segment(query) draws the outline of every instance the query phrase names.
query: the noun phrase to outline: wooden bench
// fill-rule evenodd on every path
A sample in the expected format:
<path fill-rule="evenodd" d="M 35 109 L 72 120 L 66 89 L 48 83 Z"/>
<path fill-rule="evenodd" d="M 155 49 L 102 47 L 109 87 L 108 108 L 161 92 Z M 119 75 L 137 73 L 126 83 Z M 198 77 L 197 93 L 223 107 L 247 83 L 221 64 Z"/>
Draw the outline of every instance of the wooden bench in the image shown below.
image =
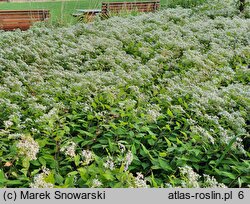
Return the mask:
<path fill-rule="evenodd" d="M 0 10 L 0 29 L 7 31 L 9 31 L 17 29 L 26 30 L 30 28 L 34 22 L 40 21 L 44 21 L 49 19 L 50 15 L 49 10 Z"/>
<path fill-rule="evenodd" d="M 101 11 L 100 9 L 76 9 L 76 12 L 72 14 L 74 17 L 79 17 L 83 15 L 83 14 L 90 15 L 96 15 L 102 12 Z"/>
<path fill-rule="evenodd" d="M 160 0 L 155 0 L 155 1 L 135 2 L 104 2 L 103 1 L 101 10 L 96 9 L 90 10 L 88 9 L 84 10 L 78 9 L 77 8 L 76 13 L 72 14 L 74 17 L 85 18 L 86 18 L 87 21 L 92 20 L 96 15 L 101 14 L 101 17 L 105 17 L 103 18 L 109 17 L 112 13 L 116 14 L 123 11 L 127 11 L 146 12 L 153 12 L 157 11 L 160 7 Z"/>
<path fill-rule="evenodd" d="M 71 14 L 75 17 L 78 17 L 80 19 L 86 20 L 87 22 L 92 21 L 94 17 L 100 13 L 101 13 L 101 10 L 99 9 L 76 9 L 76 13 Z"/>
<path fill-rule="evenodd" d="M 153 12 L 157 11 L 160 7 L 160 1 L 158 0 L 154 1 L 136 2 L 103 2 L 102 4 L 102 8 L 101 12 L 103 16 L 108 16 L 113 13 L 119 13 L 122 11 L 127 11 L 146 12 Z"/>

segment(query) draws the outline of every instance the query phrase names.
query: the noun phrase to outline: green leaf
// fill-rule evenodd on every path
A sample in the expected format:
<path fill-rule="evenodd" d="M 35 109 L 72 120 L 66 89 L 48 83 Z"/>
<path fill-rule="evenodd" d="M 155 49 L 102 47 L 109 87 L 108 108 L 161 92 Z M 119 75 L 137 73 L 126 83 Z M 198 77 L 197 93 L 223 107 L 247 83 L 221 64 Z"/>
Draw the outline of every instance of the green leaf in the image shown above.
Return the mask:
<path fill-rule="evenodd" d="M 164 138 L 167 143 L 168 147 L 171 147 L 172 143 L 171 145 L 170 139 L 169 141 L 165 136 Z"/>
<path fill-rule="evenodd" d="M 30 164 L 29 160 L 25 159 L 22 160 L 22 165 L 24 168 L 25 169 L 29 169 L 30 165 Z"/>
<path fill-rule="evenodd" d="M 161 167 L 157 165 L 153 165 L 155 166 L 151 166 L 152 171 L 153 170 L 157 170 L 162 168 Z"/>
<path fill-rule="evenodd" d="M 222 171 L 221 170 L 220 175 L 222 175 L 231 179 L 236 179 L 236 175 L 233 175 L 235 174 L 228 172 Z"/>
<path fill-rule="evenodd" d="M 186 133 L 182 131 L 179 131 L 184 135 L 185 139 L 186 141 L 188 138 Z"/>
<path fill-rule="evenodd" d="M 55 174 L 55 183 L 59 183 L 57 184 L 62 185 L 64 180 L 64 178 L 59 174 Z"/>
<path fill-rule="evenodd" d="M 158 186 L 156 180 L 155 182 L 154 174 L 152 172 L 150 179 L 154 188 L 157 188 Z"/>
<path fill-rule="evenodd" d="M 122 173 L 124 171 L 124 167 L 125 169 L 123 162 L 119 170 L 119 173 Z"/>
<path fill-rule="evenodd" d="M 82 179 L 85 181 L 88 179 L 88 175 L 87 170 L 86 168 L 79 168 L 78 171 Z"/>
<path fill-rule="evenodd" d="M 31 172 L 31 176 L 34 176 L 39 173 L 40 169 L 35 169 L 35 170 Z"/>
<path fill-rule="evenodd" d="M 145 155 L 150 156 L 148 157 L 152 160 L 154 160 L 154 159 L 150 153 L 147 149 L 143 144 L 141 144 L 142 148 L 141 150 L 140 148 L 140 152 L 142 156 L 147 156 Z"/>
<path fill-rule="evenodd" d="M 177 144 L 183 144 L 182 141 L 177 138 L 176 139 Z"/>
<path fill-rule="evenodd" d="M 98 108 L 97 107 L 96 103 L 95 102 L 91 102 L 93 103 L 91 104 L 94 109 Z"/>
<path fill-rule="evenodd" d="M 31 163 L 29 164 L 31 164 L 38 167 L 39 165 L 40 167 L 40 162 L 37 160 L 33 160 L 29 162 Z"/>
<path fill-rule="evenodd" d="M 96 144 L 92 146 L 92 149 L 97 149 L 104 148 L 104 145 L 100 144 Z"/>
<path fill-rule="evenodd" d="M 159 164 L 161 168 L 167 171 L 171 171 L 172 169 L 168 161 L 164 159 L 159 157 L 158 160 Z"/>
<path fill-rule="evenodd" d="M 150 145 L 153 146 L 155 144 L 155 140 L 151 139 L 149 139 L 147 140 Z"/>
<path fill-rule="evenodd" d="M 55 182 L 54 173 L 51 172 L 45 179 L 46 182 L 54 184 Z"/>
<path fill-rule="evenodd" d="M 177 126 L 174 127 L 175 130 L 179 130 L 181 127 L 181 125 L 177 120 L 176 123 Z"/>
<path fill-rule="evenodd" d="M 38 160 L 42 165 L 42 166 L 46 166 L 46 161 L 43 157 L 39 157 Z"/>
<path fill-rule="evenodd" d="M 4 170 L 0 169 L 0 182 L 4 180 L 5 180 L 5 176 L 3 171 Z"/>
<path fill-rule="evenodd" d="M 74 176 L 69 176 L 71 177 L 66 177 L 65 181 L 65 185 L 68 187 L 74 187 Z"/>
<path fill-rule="evenodd" d="M 89 114 L 88 116 L 87 114 L 87 119 L 89 120 L 93 120 L 95 117 L 93 115 Z"/>
<path fill-rule="evenodd" d="M 49 167 L 53 169 L 58 167 L 58 163 L 57 162 L 52 155 L 47 154 L 43 156 L 43 159 L 45 159 L 47 165 L 51 166 Z"/>
<path fill-rule="evenodd" d="M 165 152 L 161 152 L 160 151 L 159 156 L 164 157 L 168 156 L 167 155 L 167 153 Z"/>
<path fill-rule="evenodd" d="M 144 168 L 142 169 L 145 169 L 149 167 L 151 165 L 149 163 L 145 162 L 141 162 L 139 161 L 138 163 L 134 162 L 135 164 L 140 165 Z M 136 169 L 136 166 L 135 168 L 131 168 L 131 170 L 134 169 Z M 134 159 L 133 161 L 135 161 Z M 138 159 L 137 160 L 138 162 Z M 131 165 L 131 167 L 132 167 L 132 166 Z"/>
<path fill-rule="evenodd" d="M 81 159 L 80 155 L 77 154 L 74 158 L 75 165 L 78 167 L 80 163 L 80 159 Z"/>
<path fill-rule="evenodd" d="M 105 179 L 109 180 L 113 180 L 114 178 L 114 176 L 109 172 L 107 172 L 102 175 Z"/>
<path fill-rule="evenodd" d="M 36 142 L 38 142 L 40 148 L 44 147 L 44 145 L 45 147 L 48 142 L 47 138 L 44 139 L 37 139 Z"/>
<path fill-rule="evenodd" d="M 7 183 L 5 184 L 10 185 L 23 185 L 23 182 L 19 180 L 9 180 L 5 182 Z"/>
<path fill-rule="evenodd" d="M 91 133 L 83 130 L 76 130 L 83 135 L 90 136 L 88 137 L 94 138 L 92 137 L 96 136 Z"/>
<path fill-rule="evenodd" d="M 135 155 L 136 155 L 136 148 L 134 144 L 133 144 L 131 148 L 131 152 Z"/>
<path fill-rule="evenodd" d="M 168 115 L 173 118 L 174 116 L 171 110 L 168 108 L 167 111 L 167 115 Z"/>
<path fill-rule="evenodd" d="M 165 125 L 165 129 L 169 130 L 170 132 L 171 130 L 171 129 L 170 125 L 166 124 L 168 125 Z"/>

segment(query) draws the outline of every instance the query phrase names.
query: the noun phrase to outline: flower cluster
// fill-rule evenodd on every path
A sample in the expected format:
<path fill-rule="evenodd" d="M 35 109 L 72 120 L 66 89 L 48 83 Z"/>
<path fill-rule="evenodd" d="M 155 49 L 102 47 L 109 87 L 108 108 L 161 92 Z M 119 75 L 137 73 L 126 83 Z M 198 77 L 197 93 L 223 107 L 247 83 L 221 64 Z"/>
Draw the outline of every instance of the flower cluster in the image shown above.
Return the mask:
<path fill-rule="evenodd" d="M 13 122 L 9 120 L 8 121 L 4 121 L 5 128 L 7 129 L 13 125 Z"/>
<path fill-rule="evenodd" d="M 68 144 L 60 149 L 60 151 L 65 153 L 66 157 L 67 156 L 73 157 L 77 155 L 75 153 L 76 143 L 72 142 L 69 142 Z"/>
<path fill-rule="evenodd" d="M 136 174 L 138 175 L 135 177 L 135 187 L 138 188 L 147 188 L 148 187 L 145 180 L 144 181 L 144 177 L 143 174 L 137 172 Z"/>
<path fill-rule="evenodd" d="M 46 182 L 46 179 L 50 173 L 50 170 L 46 168 L 43 168 L 42 170 L 43 172 L 39 174 L 34 177 L 34 182 L 30 184 L 30 187 L 33 188 L 52 188 L 55 186 L 52 183 Z"/>
<path fill-rule="evenodd" d="M 156 105 L 150 105 L 148 106 L 147 115 L 147 119 L 150 121 L 156 122 L 157 118 L 161 115 L 160 110 L 160 108 Z"/>
<path fill-rule="evenodd" d="M 200 187 L 198 181 L 200 177 L 199 174 L 195 173 L 192 168 L 188 166 L 183 166 L 185 167 L 179 167 L 181 176 L 182 176 L 187 179 L 183 180 L 182 185 L 183 188 L 198 188 Z"/>
<path fill-rule="evenodd" d="M 102 182 L 101 182 L 97 179 L 93 179 L 91 188 L 95 188 L 99 187 L 103 185 Z"/>
<path fill-rule="evenodd" d="M 214 143 L 214 139 L 210 134 L 208 131 L 201 127 L 197 126 L 191 126 L 192 133 L 198 135 L 199 135 L 205 138 L 206 139 L 208 139 L 213 145 Z"/>
<path fill-rule="evenodd" d="M 94 159 L 94 155 L 92 151 L 88 150 L 84 150 L 83 149 L 82 154 L 84 158 L 84 162 L 87 164 L 88 164 Z"/>
<path fill-rule="evenodd" d="M 208 175 L 205 174 L 203 175 L 204 179 L 204 187 L 211 188 L 226 188 L 226 186 L 222 183 L 218 183 L 218 182 L 212 175 L 212 177 Z"/>
<path fill-rule="evenodd" d="M 113 170 L 115 166 L 114 162 L 112 158 L 112 157 L 109 156 L 107 159 L 108 160 L 104 163 L 104 167 L 108 169 Z"/>
<path fill-rule="evenodd" d="M 125 145 L 121 144 L 123 143 L 118 143 L 119 148 L 121 153 L 124 153 L 126 149 Z"/>
<path fill-rule="evenodd" d="M 22 136 L 18 143 L 17 142 L 17 147 L 20 155 L 24 156 L 26 159 L 31 160 L 36 160 L 37 158 L 36 156 L 39 151 L 39 145 L 32 137 L 28 136 Z"/>
<path fill-rule="evenodd" d="M 130 164 L 132 163 L 133 159 L 133 155 L 131 151 L 128 151 L 126 155 L 125 154 L 124 163 L 124 170 L 127 171 Z"/>

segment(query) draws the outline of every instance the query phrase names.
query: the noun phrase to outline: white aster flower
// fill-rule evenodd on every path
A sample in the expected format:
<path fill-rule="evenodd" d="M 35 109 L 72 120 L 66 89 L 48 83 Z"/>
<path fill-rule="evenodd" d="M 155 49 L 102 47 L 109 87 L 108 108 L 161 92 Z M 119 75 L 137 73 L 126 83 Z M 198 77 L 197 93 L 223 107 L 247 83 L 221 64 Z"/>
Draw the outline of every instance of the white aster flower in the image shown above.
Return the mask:
<path fill-rule="evenodd" d="M 125 156 L 124 161 L 125 167 L 124 165 L 124 170 L 127 171 L 130 164 L 132 163 L 133 159 L 133 155 L 131 151 L 128 151 L 126 155 Z"/>
<path fill-rule="evenodd" d="M 99 187 L 103 184 L 97 179 L 93 179 L 91 188 L 94 188 Z"/>
<path fill-rule="evenodd" d="M 123 145 L 123 144 L 118 142 L 119 150 L 120 148 L 121 153 L 124 153 L 126 149 L 125 145 Z"/>
<path fill-rule="evenodd" d="M 137 171 L 136 175 L 137 173 L 137 177 L 135 177 L 135 186 L 138 188 L 147 188 L 148 187 L 145 180 L 144 181 L 144 177 L 142 173 L 138 173 Z"/>
<path fill-rule="evenodd" d="M 13 122 L 9 120 L 8 121 L 4 121 L 4 124 L 6 129 L 10 128 L 13 124 Z"/>
<path fill-rule="evenodd" d="M 52 188 L 55 186 L 51 183 L 49 183 L 45 181 L 46 177 L 50 174 L 50 170 L 46 168 L 42 167 L 44 168 L 42 168 L 43 172 L 39 174 L 34 177 L 34 182 L 30 184 L 30 187 L 33 188 Z"/>
<path fill-rule="evenodd" d="M 68 144 L 60 149 L 60 151 L 65 153 L 66 157 L 67 156 L 73 157 L 77 155 L 75 153 L 76 143 L 72 142 L 69 142 Z"/>
<path fill-rule="evenodd" d="M 187 188 L 199 188 L 198 178 L 199 180 L 200 176 L 196 173 L 194 172 L 192 168 L 188 166 L 183 166 L 185 167 L 179 167 L 181 175 L 185 177 L 186 179 L 184 182 L 183 180 L 182 187 Z"/>
<path fill-rule="evenodd" d="M 160 110 L 161 111 L 160 107 L 158 105 L 152 104 L 154 105 L 148 105 L 147 114 L 146 116 L 149 122 L 156 122 L 159 116 L 161 116 Z"/>
<path fill-rule="evenodd" d="M 205 187 L 210 188 L 227 188 L 227 186 L 222 183 L 218 183 L 216 179 L 212 176 L 212 177 L 208 175 L 205 174 L 203 175 L 204 179 L 204 183 Z"/>
<path fill-rule="evenodd" d="M 21 140 L 18 142 L 17 147 L 19 151 L 19 154 L 26 157 L 29 160 L 35 160 L 37 159 L 36 156 L 39 151 L 39 144 L 35 141 L 34 140 L 32 137 L 28 136 L 29 137 L 22 136 Z"/>
<path fill-rule="evenodd" d="M 85 163 L 88 164 L 94 159 L 94 154 L 89 150 L 84 150 L 83 149 L 82 154 L 85 159 Z"/>
<path fill-rule="evenodd" d="M 104 163 L 104 167 L 108 169 L 113 170 L 115 166 L 113 161 L 112 157 L 108 157 L 107 161 Z"/>

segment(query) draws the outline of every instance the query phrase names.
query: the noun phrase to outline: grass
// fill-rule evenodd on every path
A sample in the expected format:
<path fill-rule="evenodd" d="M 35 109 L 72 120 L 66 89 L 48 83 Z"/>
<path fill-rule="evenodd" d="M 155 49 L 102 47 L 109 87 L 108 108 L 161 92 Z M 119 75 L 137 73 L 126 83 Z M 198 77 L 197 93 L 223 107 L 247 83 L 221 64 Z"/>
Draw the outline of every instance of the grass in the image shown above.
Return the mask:
<path fill-rule="evenodd" d="M 0 3 L 0 10 L 19 10 L 36 9 L 49 9 L 51 13 L 51 20 L 54 24 L 55 22 L 59 23 L 67 23 L 71 24 L 76 22 L 76 20 L 71 14 L 75 12 L 76 9 L 89 9 L 100 8 L 101 6 L 101 2 L 126 1 L 124 0 L 79 0 L 77 1 L 73 0 L 70 0 L 66 1 L 60 1 L 38 2 L 13 2 L 9 3 L 3 2 Z M 170 7 L 174 7 L 177 5 L 181 5 L 185 7 L 187 7 L 195 5 L 199 2 L 200 3 L 206 1 L 204 0 L 161 0 L 161 3 L 162 7 L 166 6 Z M 125 0 L 128 1 L 135 1 L 135 0 Z M 137 0 L 136 1 L 140 1 L 141 0 Z"/>

